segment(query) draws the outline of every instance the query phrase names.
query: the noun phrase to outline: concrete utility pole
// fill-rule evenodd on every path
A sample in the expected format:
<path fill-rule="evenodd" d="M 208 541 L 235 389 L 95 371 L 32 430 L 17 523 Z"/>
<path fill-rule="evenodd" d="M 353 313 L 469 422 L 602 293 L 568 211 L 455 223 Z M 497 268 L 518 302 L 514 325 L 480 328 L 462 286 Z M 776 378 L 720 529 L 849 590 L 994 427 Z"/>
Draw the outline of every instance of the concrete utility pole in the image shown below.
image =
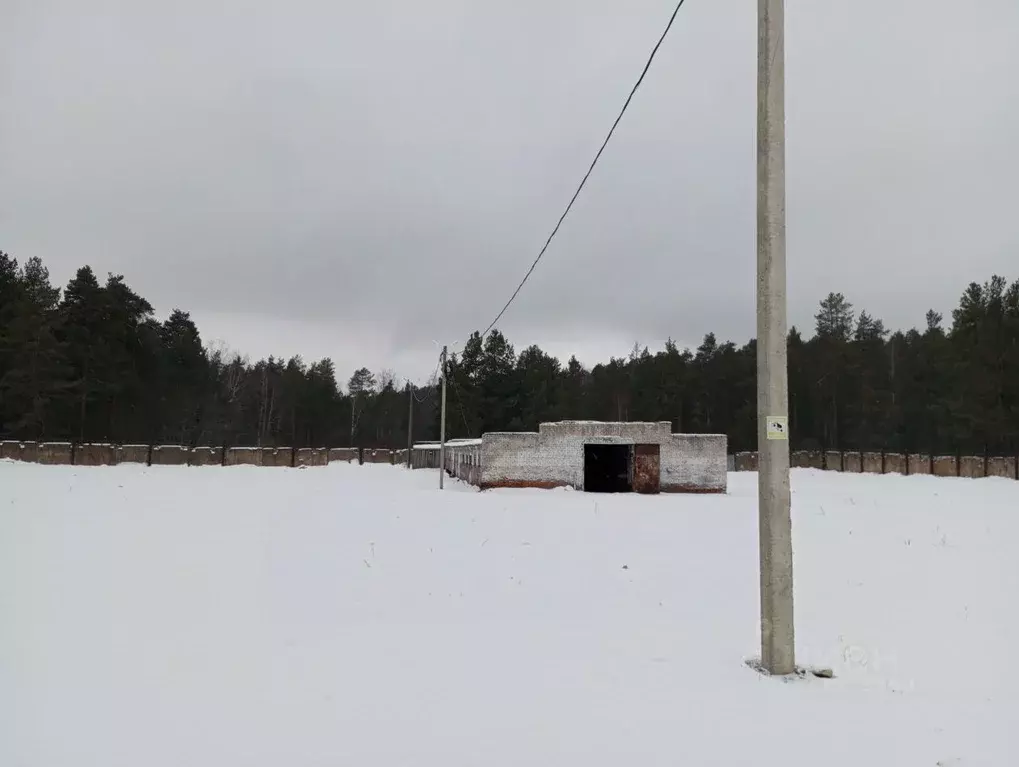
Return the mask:
<path fill-rule="evenodd" d="M 757 334 L 760 578 L 762 666 L 770 674 L 785 675 L 795 672 L 793 598 L 793 580 L 789 473 L 786 286 L 784 41 L 784 0 L 758 0 L 758 36 L 757 269 Z"/>
<path fill-rule="evenodd" d="M 446 389 L 447 379 L 447 348 L 445 345 L 442 350 L 441 361 L 441 393 L 440 424 L 439 483 L 440 490 L 444 488 L 445 460 Z"/>
<path fill-rule="evenodd" d="M 413 432 L 413 411 L 414 397 L 413 386 L 408 379 L 407 387 L 409 398 L 408 433 L 407 460 L 407 468 L 411 470 L 412 466 Z"/>

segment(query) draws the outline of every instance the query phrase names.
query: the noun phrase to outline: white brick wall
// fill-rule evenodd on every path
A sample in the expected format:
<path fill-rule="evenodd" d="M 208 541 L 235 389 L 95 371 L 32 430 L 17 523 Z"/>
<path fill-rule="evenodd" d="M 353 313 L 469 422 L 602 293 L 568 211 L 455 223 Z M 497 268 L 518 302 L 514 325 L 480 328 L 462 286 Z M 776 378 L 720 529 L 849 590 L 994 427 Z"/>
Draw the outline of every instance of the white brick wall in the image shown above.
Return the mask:
<path fill-rule="evenodd" d="M 583 489 L 584 475 L 584 445 L 595 443 L 622 444 L 657 444 L 661 446 L 661 482 L 663 491 L 708 492 L 725 492 L 727 484 L 726 462 L 727 442 L 725 435 L 672 435 L 670 422 L 646 423 L 559 422 L 540 425 L 538 433 L 492 433 L 483 435 L 481 454 L 481 487 L 504 486 L 533 486 L 542 487 L 565 486 Z"/>
<path fill-rule="evenodd" d="M 723 435 L 673 434 L 668 443 L 662 443 L 661 454 L 661 489 L 666 492 L 725 492 L 727 488 L 727 437 Z"/>

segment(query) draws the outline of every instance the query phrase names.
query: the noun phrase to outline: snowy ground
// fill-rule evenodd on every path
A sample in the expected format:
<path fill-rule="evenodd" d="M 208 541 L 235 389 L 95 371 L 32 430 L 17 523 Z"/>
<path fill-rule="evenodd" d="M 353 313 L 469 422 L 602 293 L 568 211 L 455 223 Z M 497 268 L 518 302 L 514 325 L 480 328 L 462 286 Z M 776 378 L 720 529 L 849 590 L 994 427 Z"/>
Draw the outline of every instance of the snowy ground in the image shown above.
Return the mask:
<path fill-rule="evenodd" d="M 592 496 L 574 492 L 435 490 L 436 474 L 376 466 L 300 470 L 46 467 L 0 462 L 0 765 L 7 767 L 196 767 L 342 765 L 420 765 L 457 766 L 598 765 L 966 766 L 1019 764 L 1019 676 L 1010 656 L 1019 642 L 1019 481 L 793 473 L 798 660 L 834 668 L 836 679 L 786 682 L 762 677 L 743 664 L 757 652 L 756 474 L 731 474 L 729 496 Z"/>

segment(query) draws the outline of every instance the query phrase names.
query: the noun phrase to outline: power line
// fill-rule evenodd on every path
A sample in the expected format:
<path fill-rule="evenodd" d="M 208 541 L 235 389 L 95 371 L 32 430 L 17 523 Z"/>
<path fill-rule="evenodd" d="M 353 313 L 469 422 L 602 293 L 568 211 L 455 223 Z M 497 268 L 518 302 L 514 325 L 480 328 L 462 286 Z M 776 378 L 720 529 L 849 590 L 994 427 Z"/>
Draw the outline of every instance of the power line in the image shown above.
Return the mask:
<path fill-rule="evenodd" d="M 467 435 L 470 437 L 472 433 L 466 414 L 459 388 L 457 377 L 455 374 L 451 376 L 448 375 L 448 361 L 447 364 L 447 370 L 443 372 L 447 378 L 451 378 L 458 405 L 464 424 Z"/>
<path fill-rule="evenodd" d="M 441 355 L 435 369 L 429 378 L 427 386 L 426 385 L 427 393 L 420 399 L 413 393 L 415 388 L 411 383 L 411 391 L 415 401 L 421 404 L 428 400 L 434 392 L 436 377 L 441 365 Z"/>
<path fill-rule="evenodd" d="M 622 107 L 579 185 L 551 233 L 524 277 L 499 313 L 482 334 L 484 338 L 495 326 L 515 299 L 544 255 L 579 196 L 637 91 L 646 76 L 659 49 L 671 29 L 680 9 L 686 0 L 679 0 L 663 32 L 654 47 L 639 77 L 631 90 Z"/>
<path fill-rule="evenodd" d="M 437 377 L 441 364 L 441 354 L 433 372 L 427 380 L 428 383 L 423 387 L 419 387 L 413 384 L 408 377 L 407 381 L 411 395 L 417 404 L 422 404 L 429 400 L 434 393 L 436 387 Z M 419 398 L 414 391 L 420 388 L 425 392 L 423 396 Z"/>
<path fill-rule="evenodd" d="M 464 423 L 468 438 L 472 436 L 472 434 L 460 394 L 456 376 L 452 377 L 454 391 L 458 402 L 459 407 Z"/>

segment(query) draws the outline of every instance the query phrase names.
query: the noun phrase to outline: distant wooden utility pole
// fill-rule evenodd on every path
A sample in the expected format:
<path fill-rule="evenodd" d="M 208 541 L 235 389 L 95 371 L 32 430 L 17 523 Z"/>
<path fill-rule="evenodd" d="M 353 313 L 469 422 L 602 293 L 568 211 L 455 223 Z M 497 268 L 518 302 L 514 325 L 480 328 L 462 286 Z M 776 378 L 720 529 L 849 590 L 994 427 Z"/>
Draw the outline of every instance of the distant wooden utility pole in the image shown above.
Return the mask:
<path fill-rule="evenodd" d="M 446 407 L 447 365 L 447 347 L 443 346 L 440 364 L 441 370 L 441 395 L 440 418 L 440 441 L 439 464 L 439 486 L 440 490 L 444 488 L 445 460 Z"/>
<path fill-rule="evenodd" d="M 413 432 L 413 413 L 414 395 L 412 383 L 408 380 L 407 387 L 409 404 L 408 427 L 407 463 L 407 468 L 411 470 L 412 466 Z"/>

